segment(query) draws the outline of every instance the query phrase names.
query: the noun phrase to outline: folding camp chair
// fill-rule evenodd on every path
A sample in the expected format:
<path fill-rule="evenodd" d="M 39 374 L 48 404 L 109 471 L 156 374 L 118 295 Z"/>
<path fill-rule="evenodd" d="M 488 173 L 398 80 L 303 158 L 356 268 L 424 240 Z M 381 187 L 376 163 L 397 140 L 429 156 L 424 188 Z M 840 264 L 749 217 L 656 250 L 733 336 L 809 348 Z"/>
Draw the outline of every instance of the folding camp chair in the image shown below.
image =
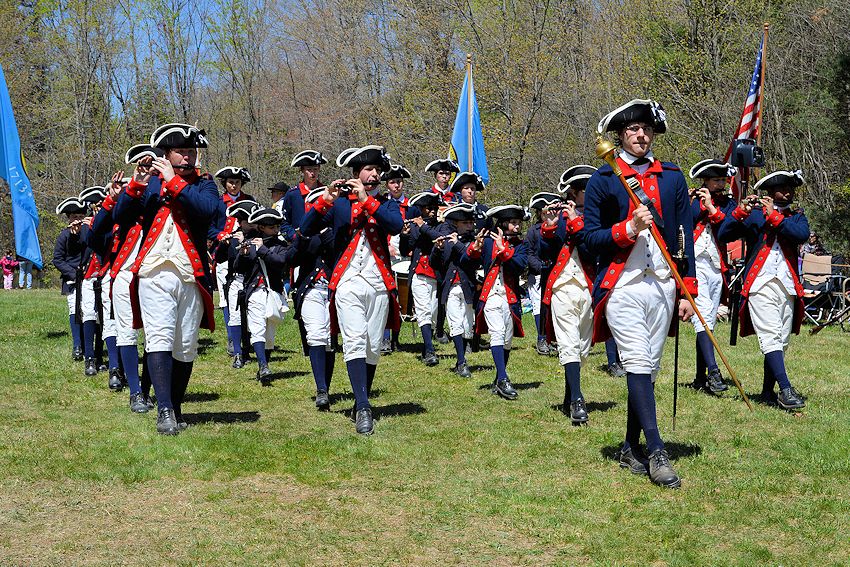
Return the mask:
<path fill-rule="evenodd" d="M 813 254 L 807 254 L 802 258 L 801 279 L 804 290 L 805 317 L 813 324 L 818 325 L 828 320 L 842 309 L 846 300 L 847 279 L 839 274 L 833 274 L 832 263 L 832 256 L 817 256 Z"/>

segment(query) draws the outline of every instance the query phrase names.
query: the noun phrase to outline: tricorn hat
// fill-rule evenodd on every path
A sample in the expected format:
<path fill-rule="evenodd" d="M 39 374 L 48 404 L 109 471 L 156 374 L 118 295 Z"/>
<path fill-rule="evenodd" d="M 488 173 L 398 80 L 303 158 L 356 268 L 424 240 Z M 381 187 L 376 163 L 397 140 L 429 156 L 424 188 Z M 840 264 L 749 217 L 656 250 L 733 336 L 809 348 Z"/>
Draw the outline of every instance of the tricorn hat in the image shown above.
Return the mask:
<path fill-rule="evenodd" d="M 426 172 L 432 172 L 435 174 L 439 171 L 447 171 L 453 173 L 460 173 L 460 167 L 455 161 L 447 158 L 439 159 L 434 160 L 427 165 L 425 169 Z"/>
<path fill-rule="evenodd" d="M 251 213 L 262 207 L 254 201 L 245 199 L 234 203 L 227 207 L 226 212 L 227 216 L 237 218 L 244 220 L 248 219 Z"/>
<path fill-rule="evenodd" d="M 311 150 L 304 150 L 295 155 L 291 163 L 291 167 L 318 166 L 327 163 L 328 161 L 319 151 Z"/>
<path fill-rule="evenodd" d="M 85 203 L 96 204 L 102 202 L 106 197 L 106 191 L 104 187 L 100 186 L 91 186 L 82 191 L 79 196 L 79 200 Z"/>
<path fill-rule="evenodd" d="M 272 226 L 281 224 L 283 220 L 283 216 L 282 213 L 272 208 L 258 208 L 252 212 L 247 221 L 252 224 L 267 225 Z"/>
<path fill-rule="evenodd" d="M 554 203 L 562 201 L 560 195 L 549 192 L 541 192 L 532 196 L 529 203 L 529 209 L 542 209 Z"/>
<path fill-rule="evenodd" d="M 558 187 L 559 192 L 564 193 L 572 188 L 583 189 L 589 179 L 598 168 L 584 164 L 570 167 L 561 174 Z"/>
<path fill-rule="evenodd" d="M 780 170 L 766 175 L 759 180 L 752 188 L 756 191 L 763 189 L 771 189 L 776 187 L 789 186 L 792 188 L 797 188 L 805 183 L 801 170 L 790 171 Z"/>
<path fill-rule="evenodd" d="M 386 171 L 390 169 L 390 157 L 386 152 L 384 147 L 375 145 L 368 145 L 360 148 L 349 148 L 340 153 L 337 159 L 336 163 L 338 167 L 350 167 L 354 170 L 358 170 L 368 165 L 374 165 L 380 167 L 381 171 Z"/>
<path fill-rule="evenodd" d="M 456 203 L 446 208 L 443 213 L 443 218 L 448 221 L 475 220 L 475 207 L 468 203 Z"/>
<path fill-rule="evenodd" d="M 600 120 L 597 129 L 599 134 L 609 131 L 618 132 L 629 124 L 635 122 L 643 122 L 653 127 L 655 133 L 660 134 L 666 132 L 666 114 L 660 104 L 648 99 L 634 99 L 629 102 L 613 110 Z"/>
<path fill-rule="evenodd" d="M 138 144 L 131 147 L 125 154 L 125 163 L 127 164 L 136 163 L 144 157 L 148 157 L 155 158 L 164 156 L 164 152 L 160 148 L 155 148 L 148 144 Z"/>
<path fill-rule="evenodd" d="M 384 172 L 381 176 L 381 181 L 385 182 L 394 179 L 410 179 L 411 175 L 410 171 L 406 169 L 406 168 L 399 164 L 391 164 L 390 169 Z"/>
<path fill-rule="evenodd" d="M 695 164 L 690 170 L 689 174 L 692 179 L 703 179 L 733 177 L 737 172 L 737 169 L 729 163 L 718 159 L 706 159 Z"/>
<path fill-rule="evenodd" d="M 476 191 L 485 191 L 485 185 L 480 175 L 474 172 L 467 171 L 458 174 L 455 178 L 451 186 L 451 191 L 454 193 L 459 193 L 464 184 L 474 184 L 476 187 Z"/>
<path fill-rule="evenodd" d="M 151 136 L 150 141 L 151 146 L 162 149 L 181 148 L 208 148 L 208 142 L 205 131 L 194 126 L 180 123 L 170 123 L 158 127 Z"/>
<path fill-rule="evenodd" d="M 439 207 L 442 202 L 441 196 L 431 191 L 427 191 L 425 192 L 421 192 L 409 198 L 409 206 L 426 207 Z"/>
<path fill-rule="evenodd" d="M 69 215 L 74 214 L 84 214 L 87 210 L 86 204 L 76 197 L 71 197 L 62 201 L 56 208 L 56 213 Z"/>
<path fill-rule="evenodd" d="M 239 179 L 244 183 L 248 183 L 251 179 L 249 172 L 245 168 L 233 166 L 227 166 L 222 168 L 216 172 L 215 177 L 223 180 L 231 178 Z"/>
<path fill-rule="evenodd" d="M 526 211 L 523 206 L 515 205 L 501 205 L 499 206 L 492 207 L 486 211 L 485 216 L 492 218 L 498 221 L 513 219 L 526 219 Z"/>

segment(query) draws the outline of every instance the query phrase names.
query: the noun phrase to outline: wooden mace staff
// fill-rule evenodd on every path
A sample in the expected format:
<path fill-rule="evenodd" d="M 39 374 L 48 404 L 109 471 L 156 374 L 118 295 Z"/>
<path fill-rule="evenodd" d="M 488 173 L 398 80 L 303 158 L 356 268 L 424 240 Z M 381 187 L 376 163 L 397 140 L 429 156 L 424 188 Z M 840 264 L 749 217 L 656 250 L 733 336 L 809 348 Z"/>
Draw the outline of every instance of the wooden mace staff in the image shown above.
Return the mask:
<path fill-rule="evenodd" d="M 726 356 L 722 352 L 713 332 L 709 329 L 692 296 L 685 286 L 684 282 L 676 266 L 667 249 L 663 239 L 654 222 L 650 227 L 650 231 L 664 258 L 685 298 L 690 304 L 702 324 L 716 351 L 724 364 L 751 413 L 753 408 Z M 623 185 L 635 207 L 641 206 L 641 202 L 623 174 L 621 169 L 617 163 L 614 154 L 616 149 L 613 143 L 599 135 L 597 139 L 596 150 L 596 155 L 608 163 Z"/>

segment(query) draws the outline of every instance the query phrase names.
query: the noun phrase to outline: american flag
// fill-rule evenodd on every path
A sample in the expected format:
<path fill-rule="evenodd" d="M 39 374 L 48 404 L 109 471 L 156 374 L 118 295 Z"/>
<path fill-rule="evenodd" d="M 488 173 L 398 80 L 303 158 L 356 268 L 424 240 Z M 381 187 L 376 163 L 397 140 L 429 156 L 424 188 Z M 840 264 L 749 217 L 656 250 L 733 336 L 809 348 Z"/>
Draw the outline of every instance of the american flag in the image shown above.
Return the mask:
<path fill-rule="evenodd" d="M 761 124 L 761 115 L 763 95 L 762 66 L 765 39 L 763 35 L 759 48 L 743 111 L 733 140 L 740 138 L 746 138 L 757 139 Z M 740 197 L 740 183 L 737 175 L 732 182 L 732 195 L 737 201 Z M 730 159 L 732 148 L 731 142 L 726 155 L 726 162 Z"/>

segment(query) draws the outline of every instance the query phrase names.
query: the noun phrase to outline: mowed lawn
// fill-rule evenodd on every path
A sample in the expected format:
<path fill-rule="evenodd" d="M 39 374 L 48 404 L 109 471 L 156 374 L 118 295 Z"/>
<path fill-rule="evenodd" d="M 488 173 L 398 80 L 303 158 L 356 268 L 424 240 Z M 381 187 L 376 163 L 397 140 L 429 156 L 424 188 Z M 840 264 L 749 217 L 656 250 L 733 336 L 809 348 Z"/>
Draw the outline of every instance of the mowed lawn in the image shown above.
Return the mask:
<path fill-rule="evenodd" d="M 230 369 L 222 330 L 201 333 L 202 348 L 184 410 L 192 427 L 175 438 L 155 434 L 155 413 L 134 416 L 127 410 L 127 393 L 113 394 L 106 388 L 106 375 L 84 378 L 82 363 L 71 361 L 65 300 L 55 290 L 0 292 L 0 564 L 241 564 L 270 565 L 477 564 L 836 565 L 850 562 L 850 397 L 848 393 L 849 335 L 833 327 L 814 337 L 794 337 L 788 363 L 794 385 L 808 398 L 806 411 L 795 415 L 757 404 L 751 414 L 733 389 L 719 399 L 680 386 L 677 431 L 671 431 L 673 341 L 668 342 L 665 366 L 656 388 L 660 428 L 683 481 L 682 490 L 664 490 L 619 468 L 612 459 L 625 431 L 626 385 L 600 371 L 605 356 L 599 344 L 584 370 L 584 393 L 589 403 L 590 425 L 578 428 L 560 413 L 564 379 L 556 358 L 538 356 L 533 349 L 533 324 L 527 316 L 528 338 L 518 341 L 508 369 L 521 395 L 510 403 L 488 392 L 494 371 L 487 351 L 472 355 L 473 379 L 463 380 L 450 373 L 452 351 L 444 345 L 439 367 L 426 369 L 412 350 L 381 358 L 373 403 L 378 419 L 373 437 L 358 437 L 345 413 L 353 403 L 341 356 L 334 376 L 332 413 L 317 413 L 313 406 L 314 384 L 292 320 L 284 322 L 271 364 L 277 379 L 266 389 L 254 381 L 255 363 L 241 370 Z M 760 391 L 762 362 L 754 339 L 748 338 L 726 351 L 750 394 Z M 693 379 L 693 330 L 683 326 L 680 385 Z M 717 330 L 722 344 L 728 344 L 729 326 Z M 402 333 L 403 343 L 413 342 L 409 323 Z"/>

